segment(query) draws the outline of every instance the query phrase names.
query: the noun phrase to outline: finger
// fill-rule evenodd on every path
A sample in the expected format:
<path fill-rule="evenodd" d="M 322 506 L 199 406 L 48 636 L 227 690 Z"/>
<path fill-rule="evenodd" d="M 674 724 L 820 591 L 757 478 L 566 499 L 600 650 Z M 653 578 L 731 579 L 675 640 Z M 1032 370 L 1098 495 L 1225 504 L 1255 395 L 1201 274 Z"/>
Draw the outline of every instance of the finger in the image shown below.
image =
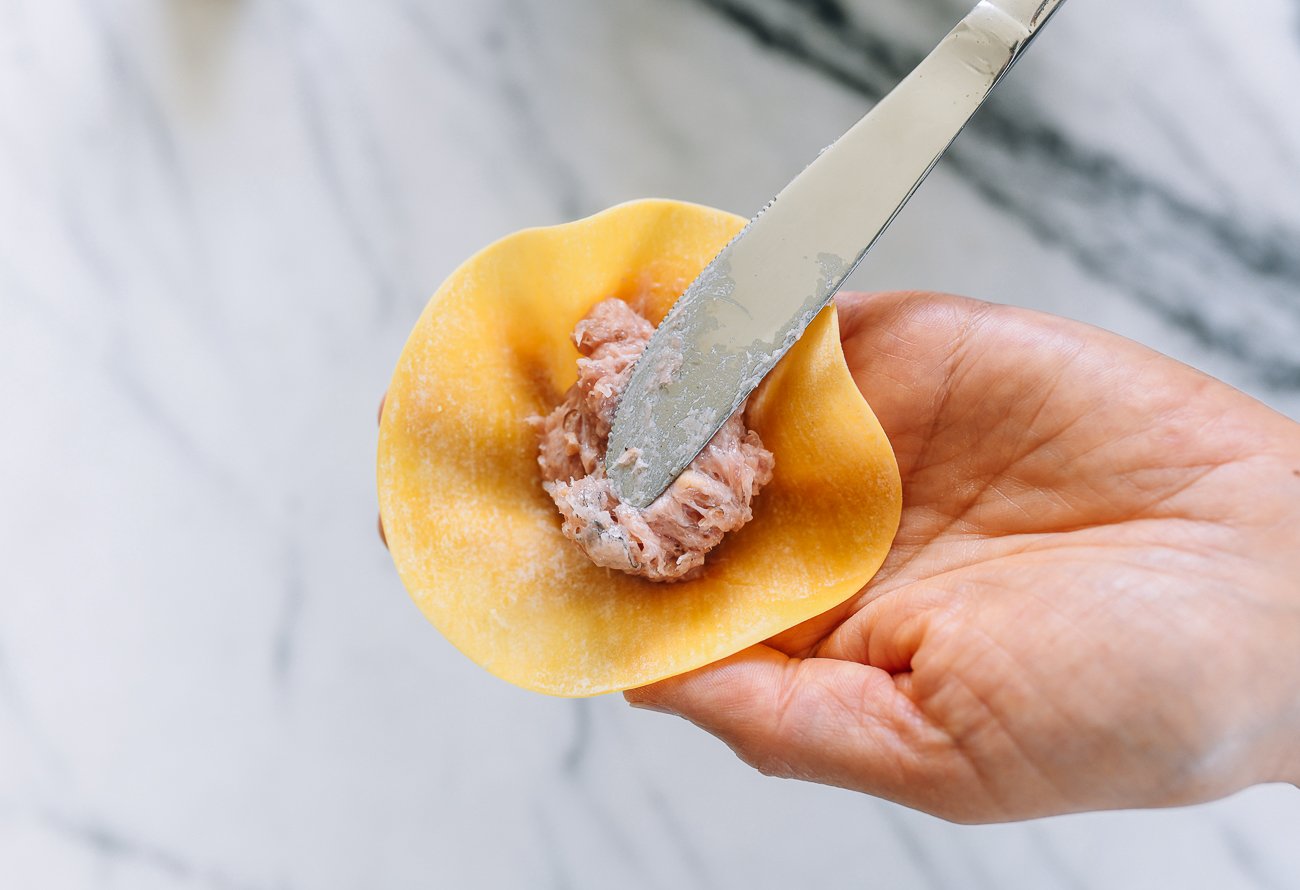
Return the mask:
<path fill-rule="evenodd" d="M 926 543 L 948 532 L 974 531 L 982 538 L 1058 530 L 1132 519 L 1135 474 L 1149 487 L 1147 470 L 1168 460 L 1169 440 L 1188 427 L 1187 369 L 1137 344 L 1088 325 L 1032 311 L 937 294 L 845 294 L 838 304 L 845 358 L 857 384 L 879 418 L 899 461 L 908 515 L 898 544 Z M 1212 465 L 1217 454 L 1199 441 L 1176 447 L 1190 466 Z M 1177 418 L 1164 435 L 1158 432 L 1163 417 Z M 1147 503 L 1160 503 L 1164 492 L 1148 491 Z M 1211 428 L 1217 413 L 1204 419 Z M 1176 485 L 1185 477 L 1171 473 Z"/>
<path fill-rule="evenodd" d="M 852 613 L 811 651 L 816 657 L 842 660 L 866 664 L 894 675 L 912 670 L 913 659 L 928 639 L 953 619 L 962 601 L 960 593 L 937 583 L 923 586 L 907 584 L 877 596 L 867 595 L 859 600 Z"/>
<path fill-rule="evenodd" d="M 377 415 L 377 422 L 382 422 L 383 411 L 385 403 L 386 403 L 387 391 L 385 391 L 380 400 Z"/>
<path fill-rule="evenodd" d="M 819 645 L 831 630 L 841 625 L 859 605 L 860 594 L 816 616 L 763 641 L 765 645 L 791 657 L 806 657 L 814 653 Z"/>
<path fill-rule="evenodd" d="M 768 775 L 802 779 L 836 785 L 915 805 L 917 788 L 931 788 L 951 762 L 951 743 L 941 731 L 931 726 L 885 671 L 860 664 L 824 659 L 791 659 L 769 647 L 758 646 L 697 671 L 624 693 L 629 703 L 680 715 L 721 739 L 743 760 Z"/>
<path fill-rule="evenodd" d="M 858 385 L 880 421 L 895 450 L 905 480 L 924 454 L 930 435 L 941 420 L 962 352 L 973 337 L 978 342 L 983 321 L 993 308 L 989 304 L 967 298 L 930 293 L 907 292 L 875 294 L 841 293 L 836 300 L 846 361 Z"/>

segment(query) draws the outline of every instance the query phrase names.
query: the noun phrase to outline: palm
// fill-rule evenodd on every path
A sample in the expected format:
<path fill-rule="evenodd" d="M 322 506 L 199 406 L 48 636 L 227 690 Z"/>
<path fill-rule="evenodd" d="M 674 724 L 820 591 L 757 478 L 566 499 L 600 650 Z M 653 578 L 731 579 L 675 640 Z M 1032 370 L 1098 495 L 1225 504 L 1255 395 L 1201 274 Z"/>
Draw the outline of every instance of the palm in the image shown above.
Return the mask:
<path fill-rule="evenodd" d="M 1205 722 L 1235 718 L 1252 665 L 1231 639 L 1268 610 L 1241 610 L 1236 595 L 1277 525 L 1267 497 L 1243 506 L 1240 492 L 1266 490 L 1273 439 L 1258 435 L 1261 426 L 1282 441 L 1295 434 L 1288 422 L 1229 388 L 1124 340 L 1071 322 L 952 298 L 894 296 L 841 302 L 846 359 L 896 448 L 906 499 L 896 545 L 876 578 L 854 601 L 769 641 L 772 651 L 741 656 L 783 676 L 779 723 L 792 727 L 820 720 L 857 744 L 840 761 L 822 756 L 815 778 L 881 793 L 957 818 L 1001 818 L 1132 803 L 1178 803 L 1219 793 L 1238 778 L 1200 770 L 1220 739 Z M 901 786 L 861 774 L 863 744 L 894 757 Z M 750 757 L 773 772 L 801 775 L 811 769 L 779 751 Z M 1150 719 L 1152 692 L 1177 699 Z M 875 700 L 864 722 L 863 696 Z"/>

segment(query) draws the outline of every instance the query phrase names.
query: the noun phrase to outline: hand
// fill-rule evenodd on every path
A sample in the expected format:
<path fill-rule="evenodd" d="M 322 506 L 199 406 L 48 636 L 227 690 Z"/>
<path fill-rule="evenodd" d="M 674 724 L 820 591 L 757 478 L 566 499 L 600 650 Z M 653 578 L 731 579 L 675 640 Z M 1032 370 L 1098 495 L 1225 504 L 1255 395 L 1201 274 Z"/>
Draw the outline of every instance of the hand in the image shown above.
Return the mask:
<path fill-rule="evenodd" d="M 746 761 L 768 774 L 833 784 L 877 795 L 959 822 L 989 822 L 1095 809 L 1181 805 L 1212 799 L 1258 782 L 1300 779 L 1300 426 L 1209 377 L 1115 335 L 1050 316 L 943 295 L 845 295 L 838 300 L 846 359 L 896 449 L 903 479 L 904 509 L 895 547 L 876 578 L 850 603 L 722 662 L 627 694 L 633 704 L 678 713 L 723 739 Z"/>

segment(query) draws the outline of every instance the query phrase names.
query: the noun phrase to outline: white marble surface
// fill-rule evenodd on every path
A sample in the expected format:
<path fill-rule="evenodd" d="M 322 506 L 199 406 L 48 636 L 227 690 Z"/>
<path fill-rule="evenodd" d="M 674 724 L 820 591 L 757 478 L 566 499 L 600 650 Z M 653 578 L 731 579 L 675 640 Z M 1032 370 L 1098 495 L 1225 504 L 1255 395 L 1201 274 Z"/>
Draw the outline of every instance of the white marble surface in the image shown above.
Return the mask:
<path fill-rule="evenodd" d="M 495 681 L 453 651 L 409 604 L 373 531 L 373 410 L 406 333 L 431 289 L 464 256 L 510 229 L 561 221 L 631 197 L 665 194 L 750 212 L 865 109 L 961 13 L 962 0 L 0 0 L 0 505 L 0 888 L 706 888 L 805 886 L 924 888 L 1287 888 L 1300 886 L 1300 791 L 1275 787 L 1179 812 L 1095 815 L 992 828 L 961 828 L 850 793 L 761 778 L 683 722 L 628 710 L 619 696 L 579 703 L 535 697 Z M 1074 0 L 856 276 L 859 287 L 935 287 L 1047 309 L 1114 328 L 1219 375 L 1298 417 L 1300 412 L 1300 8 L 1293 0 Z"/>

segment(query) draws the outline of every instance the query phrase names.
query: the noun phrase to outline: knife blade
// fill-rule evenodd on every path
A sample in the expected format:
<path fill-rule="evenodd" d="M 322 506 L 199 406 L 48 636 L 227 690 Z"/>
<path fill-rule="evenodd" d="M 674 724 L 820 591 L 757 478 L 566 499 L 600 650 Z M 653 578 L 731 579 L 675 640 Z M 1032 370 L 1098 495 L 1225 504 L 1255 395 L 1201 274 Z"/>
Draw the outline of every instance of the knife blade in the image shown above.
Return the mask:
<path fill-rule="evenodd" d="M 619 400 L 607 448 L 606 469 L 615 493 L 626 503 L 642 509 L 660 497 L 798 339 L 927 176 L 975 112 L 1065 0 L 982 0 L 917 68 L 842 137 L 825 150 L 775 197 L 717 256 L 678 299 L 642 353 Z"/>

